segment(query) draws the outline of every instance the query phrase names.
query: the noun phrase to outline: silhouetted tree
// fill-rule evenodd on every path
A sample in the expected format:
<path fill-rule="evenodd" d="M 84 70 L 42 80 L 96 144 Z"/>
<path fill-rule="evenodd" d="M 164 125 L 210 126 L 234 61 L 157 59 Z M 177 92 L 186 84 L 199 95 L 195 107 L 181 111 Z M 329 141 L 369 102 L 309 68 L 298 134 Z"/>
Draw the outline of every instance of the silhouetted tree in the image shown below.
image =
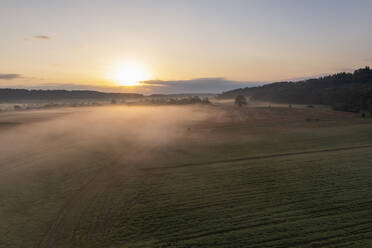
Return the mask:
<path fill-rule="evenodd" d="M 240 107 L 244 105 L 247 105 L 247 101 L 245 96 L 243 95 L 238 95 L 235 99 L 235 105 L 236 105 Z"/>
<path fill-rule="evenodd" d="M 210 104 L 209 98 L 208 97 L 204 97 L 202 100 L 202 104 Z"/>
<path fill-rule="evenodd" d="M 190 102 L 194 104 L 197 103 L 201 103 L 202 101 L 199 96 L 193 96 L 195 97 L 191 97 L 190 101 L 192 101 Z"/>

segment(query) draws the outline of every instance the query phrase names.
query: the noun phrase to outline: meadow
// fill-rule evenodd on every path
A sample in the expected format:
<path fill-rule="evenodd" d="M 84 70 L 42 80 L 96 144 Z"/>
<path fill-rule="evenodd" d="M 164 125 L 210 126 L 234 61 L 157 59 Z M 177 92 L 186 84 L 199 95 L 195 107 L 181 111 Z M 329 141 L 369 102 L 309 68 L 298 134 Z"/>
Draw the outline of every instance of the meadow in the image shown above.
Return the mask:
<path fill-rule="evenodd" d="M 326 108 L 311 108 L 261 105 L 238 108 L 226 103 L 209 106 L 105 106 L 5 112 L 0 114 L 0 247 L 206 247 L 372 247 L 372 118 L 363 119 L 357 114 L 333 111 Z"/>

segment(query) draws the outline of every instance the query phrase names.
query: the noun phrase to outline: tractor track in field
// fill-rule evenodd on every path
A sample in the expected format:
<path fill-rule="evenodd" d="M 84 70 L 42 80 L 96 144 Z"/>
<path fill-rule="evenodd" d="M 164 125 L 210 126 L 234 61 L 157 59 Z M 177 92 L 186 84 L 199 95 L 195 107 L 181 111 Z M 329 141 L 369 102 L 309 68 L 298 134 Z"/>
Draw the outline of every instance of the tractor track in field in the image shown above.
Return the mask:
<path fill-rule="evenodd" d="M 66 221 L 70 216 L 72 214 L 71 209 L 78 208 L 81 203 L 81 201 L 84 197 L 89 192 L 91 184 L 92 186 L 96 180 L 100 177 L 102 172 L 104 172 L 106 168 L 101 169 L 86 183 L 69 199 L 65 205 L 61 207 L 56 216 L 50 225 L 49 229 L 41 240 L 36 247 L 40 248 L 43 247 L 56 247 L 56 242 L 58 241 L 59 231 L 63 229 Z"/>
<path fill-rule="evenodd" d="M 109 199 L 108 190 L 116 183 L 123 179 L 119 176 L 116 171 L 124 169 L 126 174 L 134 175 L 139 173 L 143 174 L 128 161 L 123 161 L 121 155 L 116 158 L 106 158 L 111 161 L 101 168 L 97 170 L 93 176 L 74 193 L 69 197 L 64 205 L 60 209 L 50 224 L 48 229 L 40 240 L 35 246 L 36 248 L 53 247 L 60 247 L 59 241 L 66 240 L 64 233 L 66 226 L 72 225 L 72 230 L 68 233 L 68 242 L 74 242 L 69 244 L 72 247 L 77 246 L 73 243 L 81 241 L 79 236 L 78 238 L 78 233 L 81 223 L 81 213 L 78 212 L 85 208 L 84 203 L 94 198 L 101 199 L 102 197 L 103 202 L 99 203 L 99 215 L 86 237 L 93 236 L 89 238 L 97 239 L 93 237 L 98 235 L 102 237 L 107 236 L 110 231 L 111 210 L 107 201 Z M 121 206 L 121 214 L 126 214 L 127 210 L 133 206 L 140 196 L 142 192 L 138 192 L 132 197 L 126 201 L 125 206 Z"/>
<path fill-rule="evenodd" d="M 105 192 L 106 188 L 110 185 L 102 185 L 101 183 L 99 188 L 95 187 L 97 181 L 106 180 L 109 176 L 109 178 L 113 179 L 112 174 L 114 169 L 119 162 L 119 158 L 111 160 L 109 164 L 101 168 L 83 185 L 74 193 L 60 209 L 54 218 L 47 231 L 35 247 L 41 248 L 42 247 L 58 247 L 57 243 L 60 238 L 61 233 L 65 226 L 74 215 L 74 209 L 79 209 L 83 203 L 84 199 L 88 197 L 91 192 L 95 190 L 97 194 L 101 194 Z M 72 240 L 75 236 L 76 227 L 72 234 Z M 79 222 L 76 224 L 79 226 Z"/>
<path fill-rule="evenodd" d="M 75 216 L 84 203 L 91 193 L 95 193 L 101 196 L 105 194 L 106 190 L 115 182 L 115 169 L 119 165 L 123 165 L 119 156 L 118 158 L 114 159 L 111 158 L 109 163 L 101 168 L 79 189 L 67 201 L 60 209 L 54 218 L 47 231 L 35 247 L 39 248 L 46 247 L 59 247 L 58 242 L 64 237 L 62 237 L 64 229 Z M 137 172 L 149 172 L 158 170 L 200 166 L 232 162 L 240 162 L 272 158 L 284 157 L 309 154 L 313 154 L 333 152 L 353 150 L 367 148 L 371 148 L 372 144 L 366 144 L 364 145 L 343 147 L 299 152 L 290 152 L 274 154 L 261 155 L 231 159 L 210 161 L 199 163 L 182 164 L 177 166 L 149 167 L 145 168 L 135 169 Z M 105 216 L 101 216 L 98 218 L 104 218 L 102 227 L 95 226 L 93 231 L 95 234 L 100 233 L 105 236 L 109 230 L 108 226 L 110 225 L 106 219 L 110 211 L 104 211 L 108 203 L 104 202 L 100 211 Z M 74 228 L 71 239 L 74 240 L 80 224 L 80 219 L 74 224 Z M 97 185 L 97 182 L 101 182 L 111 180 L 111 182 Z M 192 239 L 199 238 L 199 235 L 190 237 Z M 127 168 L 129 173 L 132 168 Z M 134 202 L 128 202 L 130 206 Z M 235 230 L 227 230 L 227 232 L 234 231 Z M 137 199 L 130 199 L 135 202 Z M 124 208 L 131 208 L 128 205 Z M 240 226 L 237 230 L 241 229 Z M 205 235 L 211 235 L 209 233 Z"/>
<path fill-rule="evenodd" d="M 372 144 L 367 144 L 365 145 L 353 146 L 334 148 L 318 150 L 303 151 L 297 152 L 291 152 L 272 154 L 261 155 L 231 159 L 219 160 L 209 161 L 205 162 L 195 163 L 182 164 L 174 166 L 149 167 L 143 168 L 140 170 L 149 171 L 154 171 L 168 169 L 175 169 L 187 167 L 195 167 L 200 166 L 217 164 L 233 162 L 240 162 L 265 159 L 274 158 L 286 157 L 299 155 L 314 154 L 334 152 L 353 150 L 367 148 L 371 148 Z"/>

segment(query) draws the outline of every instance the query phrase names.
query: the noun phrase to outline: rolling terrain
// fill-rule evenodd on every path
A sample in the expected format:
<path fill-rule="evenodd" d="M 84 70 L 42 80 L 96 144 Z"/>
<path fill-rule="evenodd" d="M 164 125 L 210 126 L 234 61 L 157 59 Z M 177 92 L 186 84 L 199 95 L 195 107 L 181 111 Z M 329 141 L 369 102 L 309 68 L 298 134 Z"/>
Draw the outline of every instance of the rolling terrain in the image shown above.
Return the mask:
<path fill-rule="evenodd" d="M 226 104 L 215 106 L 158 106 L 154 107 L 116 106 L 38 110 L 0 113 L 0 122 L 0 247 L 239 247 L 368 247 L 372 245 L 372 190 L 372 118 L 361 119 L 358 114 L 339 112 L 323 108 L 252 107 L 236 108 Z"/>
<path fill-rule="evenodd" d="M 351 73 L 344 72 L 326 76 L 298 81 L 280 82 L 266 84 L 262 86 L 242 88 L 224 92 L 218 96 L 221 99 L 229 99 L 234 98 L 239 95 L 244 95 L 255 101 L 264 101 L 280 103 L 295 104 L 315 104 L 332 106 L 335 110 L 339 110 L 351 112 L 368 112 L 372 113 L 372 70 L 367 65 L 365 68 L 361 68 Z"/>

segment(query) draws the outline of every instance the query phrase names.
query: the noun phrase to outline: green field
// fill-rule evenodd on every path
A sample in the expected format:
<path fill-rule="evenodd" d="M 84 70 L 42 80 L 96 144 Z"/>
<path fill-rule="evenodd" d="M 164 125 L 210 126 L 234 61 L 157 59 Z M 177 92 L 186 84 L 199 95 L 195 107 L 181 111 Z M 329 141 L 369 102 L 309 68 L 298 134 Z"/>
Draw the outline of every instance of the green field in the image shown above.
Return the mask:
<path fill-rule="evenodd" d="M 225 105 L 216 106 L 172 107 L 167 106 L 151 107 L 101 107 L 61 109 L 42 111 L 3 112 L 0 116 L 0 247 L 226 247 L 372 247 L 372 119 L 362 119 L 356 114 L 337 112 L 324 108 L 249 107 L 240 109 Z"/>

